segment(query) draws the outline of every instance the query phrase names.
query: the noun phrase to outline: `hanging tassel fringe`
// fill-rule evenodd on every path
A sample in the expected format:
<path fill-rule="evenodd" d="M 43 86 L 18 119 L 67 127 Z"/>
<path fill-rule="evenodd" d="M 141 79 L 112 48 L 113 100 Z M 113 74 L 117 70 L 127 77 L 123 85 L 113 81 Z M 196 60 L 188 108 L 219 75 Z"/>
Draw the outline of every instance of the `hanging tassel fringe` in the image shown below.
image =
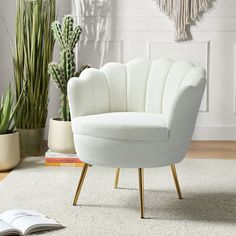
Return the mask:
<path fill-rule="evenodd" d="M 160 9 L 163 12 L 169 16 L 171 20 L 175 21 L 174 22 L 176 38 L 176 41 L 183 41 L 188 40 L 187 29 L 187 25 L 189 25 L 192 21 L 199 20 L 199 17 L 202 12 L 207 11 L 208 7 L 208 0 L 153 0 L 157 5 Z"/>

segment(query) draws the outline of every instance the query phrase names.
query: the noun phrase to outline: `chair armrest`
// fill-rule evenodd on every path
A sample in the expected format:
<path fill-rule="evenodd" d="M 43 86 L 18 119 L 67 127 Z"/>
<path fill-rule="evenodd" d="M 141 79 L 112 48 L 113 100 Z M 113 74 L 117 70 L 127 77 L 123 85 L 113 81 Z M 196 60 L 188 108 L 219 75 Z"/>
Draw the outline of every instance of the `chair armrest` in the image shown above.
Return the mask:
<path fill-rule="evenodd" d="M 67 88 L 68 92 L 68 96 L 70 108 L 71 116 L 72 119 L 77 117 L 82 116 L 100 113 L 108 112 L 109 108 L 109 99 L 108 88 L 105 76 L 103 72 L 96 69 L 91 68 L 85 70 L 81 73 L 80 77 L 74 77 L 69 80 Z"/>
<path fill-rule="evenodd" d="M 192 136 L 194 130 L 198 112 L 204 91 L 206 82 L 206 78 L 201 79 L 197 85 L 185 86 L 181 88 L 173 105 L 170 111 L 167 115 L 167 126 L 169 130 L 169 141 L 170 147 L 169 151 L 171 159 L 173 163 L 177 163 L 183 159 L 187 151 L 187 149 L 191 140 Z"/>
<path fill-rule="evenodd" d="M 191 133 L 193 132 L 189 131 L 194 129 L 194 128 L 200 105 L 204 91 L 206 82 L 206 78 L 199 80 L 199 83 L 195 85 L 185 86 L 182 87 L 178 93 L 175 102 L 174 102 L 170 111 L 167 115 L 167 126 L 173 134 L 176 130 L 178 134 L 184 132 L 184 130 L 188 131 Z"/>

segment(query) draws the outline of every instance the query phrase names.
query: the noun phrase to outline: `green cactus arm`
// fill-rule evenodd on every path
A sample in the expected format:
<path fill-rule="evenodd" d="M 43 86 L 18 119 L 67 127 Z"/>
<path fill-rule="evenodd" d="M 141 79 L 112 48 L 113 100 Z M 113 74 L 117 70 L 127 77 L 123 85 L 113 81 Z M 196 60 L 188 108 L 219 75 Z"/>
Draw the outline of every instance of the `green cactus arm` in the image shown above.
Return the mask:
<path fill-rule="evenodd" d="M 65 49 L 67 50 L 63 50 L 61 54 L 61 67 L 64 68 L 65 79 L 66 85 L 69 80 L 69 79 L 75 75 L 75 63 L 74 61 L 75 57 L 74 52 L 69 49 Z"/>
<path fill-rule="evenodd" d="M 50 63 L 48 67 L 49 74 L 50 74 L 54 82 L 58 88 L 61 92 L 64 92 L 63 79 L 64 74 L 62 69 L 59 64 L 54 63 Z"/>
<path fill-rule="evenodd" d="M 66 106 L 67 114 L 67 120 L 69 120 L 70 122 L 71 118 L 70 113 L 70 109 L 68 97 L 67 98 L 67 108 Z"/>
<path fill-rule="evenodd" d="M 60 65 L 55 63 L 50 63 L 48 66 L 48 71 L 56 85 L 60 90 L 63 94 L 66 89 L 66 86 L 64 82 L 63 84 L 64 73 Z"/>
<path fill-rule="evenodd" d="M 64 121 L 68 121 L 68 116 L 67 103 L 67 99 L 68 101 L 67 96 L 66 94 L 62 94 L 62 96 L 60 98 L 61 103 L 59 112 L 60 112 L 62 120 Z"/>
<path fill-rule="evenodd" d="M 70 44 L 70 48 L 74 49 L 76 45 L 77 42 L 79 41 L 81 33 L 82 33 L 82 27 L 80 26 L 76 26 L 71 36 Z"/>
<path fill-rule="evenodd" d="M 61 48 L 65 48 L 65 43 L 63 37 L 62 31 L 62 27 L 60 23 L 61 22 L 56 21 L 54 22 L 53 22 L 51 27 L 53 32 L 54 37 L 57 41 L 59 44 Z"/>
<path fill-rule="evenodd" d="M 70 40 L 73 32 L 73 28 L 74 22 L 73 17 L 70 15 L 68 15 L 64 17 L 62 25 L 62 32 L 63 40 L 67 48 L 69 46 Z"/>

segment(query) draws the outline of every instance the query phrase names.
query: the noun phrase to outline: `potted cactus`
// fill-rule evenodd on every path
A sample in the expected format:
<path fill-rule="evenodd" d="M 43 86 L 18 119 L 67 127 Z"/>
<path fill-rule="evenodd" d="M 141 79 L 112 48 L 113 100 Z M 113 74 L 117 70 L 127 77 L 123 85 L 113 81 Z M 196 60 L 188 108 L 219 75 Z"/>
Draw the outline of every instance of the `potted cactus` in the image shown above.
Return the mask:
<path fill-rule="evenodd" d="M 60 47 L 60 63 L 50 63 L 48 69 L 51 76 L 56 85 L 60 91 L 61 95 L 60 108 L 60 118 L 52 118 L 50 121 L 49 130 L 48 145 L 50 150 L 54 152 L 67 153 L 75 153 L 73 137 L 71 125 L 71 121 L 68 101 L 67 90 L 67 84 L 70 78 L 76 76 L 78 77 L 82 71 L 89 67 L 86 65 L 81 67 L 79 71 L 76 73 L 75 59 L 75 55 L 74 51 L 77 43 L 79 40 L 82 31 L 82 27 L 78 25 L 74 27 L 74 21 L 72 16 L 68 15 L 64 17 L 62 24 L 57 21 L 53 22 L 52 29 L 55 39 L 58 43 Z"/>
<path fill-rule="evenodd" d="M 13 168 L 19 163 L 20 159 L 19 133 L 18 132 L 14 132 L 15 127 L 14 118 L 16 109 L 18 105 L 17 103 L 14 107 L 14 105 L 11 87 L 9 86 L 5 94 L 3 94 L 1 99 L 0 106 L 0 171 L 3 171 L 8 170 Z"/>

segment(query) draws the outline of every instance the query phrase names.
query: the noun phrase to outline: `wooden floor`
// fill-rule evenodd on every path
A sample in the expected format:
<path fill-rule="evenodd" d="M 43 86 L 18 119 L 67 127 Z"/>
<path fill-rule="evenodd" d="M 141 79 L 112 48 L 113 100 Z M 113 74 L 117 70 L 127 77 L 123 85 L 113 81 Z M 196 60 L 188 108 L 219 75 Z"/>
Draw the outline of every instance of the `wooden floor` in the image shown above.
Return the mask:
<path fill-rule="evenodd" d="M 208 159 L 236 159 L 236 141 L 192 141 L 188 151 L 187 156 L 189 158 Z"/>
<path fill-rule="evenodd" d="M 189 149 L 187 154 L 187 158 L 204 159 L 235 159 L 236 161 L 236 141 L 192 141 Z M 10 173 L 8 172 L 0 172 L 0 181 L 4 178 Z"/>
<path fill-rule="evenodd" d="M 0 181 L 7 176 L 9 172 L 0 172 Z"/>

